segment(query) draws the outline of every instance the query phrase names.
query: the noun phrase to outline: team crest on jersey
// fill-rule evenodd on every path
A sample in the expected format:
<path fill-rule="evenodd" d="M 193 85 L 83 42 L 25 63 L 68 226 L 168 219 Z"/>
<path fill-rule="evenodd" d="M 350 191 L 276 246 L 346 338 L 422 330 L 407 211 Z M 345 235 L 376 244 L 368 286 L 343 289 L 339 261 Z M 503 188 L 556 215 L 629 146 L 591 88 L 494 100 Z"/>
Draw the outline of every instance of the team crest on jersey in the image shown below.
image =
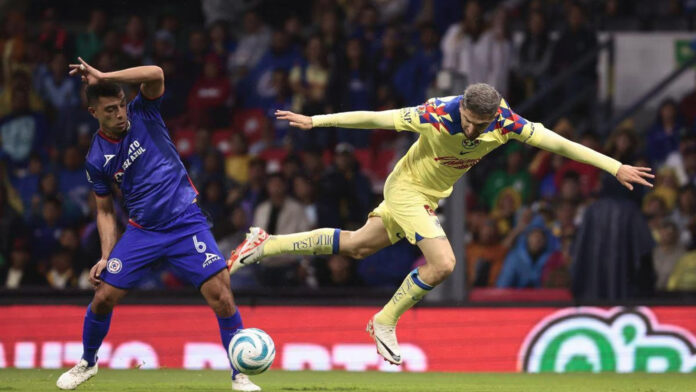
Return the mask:
<path fill-rule="evenodd" d="M 107 265 L 107 271 L 113 274 L 116 274 L 120 272 L 122 268 L 122 263 L 120 259 L 116 258 L 112 258 L 108 260 Z"/>
<path fill-rule="evenodd" d="M 462 141 L 462 147 L 465 149 L 473 149 L 477 147 L 480 143 L 480 140 L 477 139 L 471 140 L 465 137 Z"/>
<path fill-rule="evenodd" d="M 121 183 L 123 179 L 124 171 L 122 170 L 118 170 L 114 175 L 113 177 L 115 182 L 119 184 L 121 184 Z"/>

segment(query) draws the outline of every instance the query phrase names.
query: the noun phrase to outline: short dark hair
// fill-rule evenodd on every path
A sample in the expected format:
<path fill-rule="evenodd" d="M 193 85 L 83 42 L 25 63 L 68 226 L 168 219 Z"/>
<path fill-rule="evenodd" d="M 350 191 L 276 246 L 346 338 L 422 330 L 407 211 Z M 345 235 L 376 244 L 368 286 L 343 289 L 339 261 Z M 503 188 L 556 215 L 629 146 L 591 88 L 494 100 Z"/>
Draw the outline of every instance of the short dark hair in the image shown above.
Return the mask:
<path fill-rule="evenodd" d="M 94 105 L 100 97 L 119 97 L 123 93 L 123 89 L 119 84 L 111 82 L 100 82 L 92 85 L 88 85 L 85 90 L 88 104 L 90 106 Z"/>
<path fill-rule="evenodd" d="M 464 109 L 468 109 L 475 114 L 484 117 L 493 117 L 497 112 L 501 101 L 501 97 L 494 87 L 484 83 L 479 83 L 468 86 L 464 92 L 463 97 L 461 102 Z"/>

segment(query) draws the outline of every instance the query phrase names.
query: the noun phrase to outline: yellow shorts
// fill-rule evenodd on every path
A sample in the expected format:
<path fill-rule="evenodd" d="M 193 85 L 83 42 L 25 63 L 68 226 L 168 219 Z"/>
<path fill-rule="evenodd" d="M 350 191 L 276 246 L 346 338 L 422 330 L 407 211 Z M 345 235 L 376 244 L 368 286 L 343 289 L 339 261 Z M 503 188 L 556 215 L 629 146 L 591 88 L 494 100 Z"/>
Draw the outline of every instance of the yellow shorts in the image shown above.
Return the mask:
<path fill-rule="evenodd" d="M 388 180 L 385 184 L 384 194 L 385 198 L 368 216 L 380 217 L 386 229 L 391 242 L 396 243 L 405 237 L 412 245 L 423 238 L 430 238 L 445 237 L 446 235 L 435 213 L 437 206 L 438 198 L 424 194 L 412 189 L 406 184 Z"/>

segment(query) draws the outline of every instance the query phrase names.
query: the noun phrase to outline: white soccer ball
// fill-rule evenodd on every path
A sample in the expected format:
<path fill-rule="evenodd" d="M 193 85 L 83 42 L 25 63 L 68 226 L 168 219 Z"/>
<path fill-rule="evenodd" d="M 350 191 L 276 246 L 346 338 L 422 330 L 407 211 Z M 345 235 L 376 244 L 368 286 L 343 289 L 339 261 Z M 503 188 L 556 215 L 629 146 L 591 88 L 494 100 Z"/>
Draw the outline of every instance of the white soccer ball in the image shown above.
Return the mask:
<path fill-rule="evenodd" d="M 242 373 L 249 375 L 253 375 L 262 373 L 270 367 L 275 357 L 276 352 L 274 343 L 270 336 L 265 332 L 256 328 L 249 328 L 238 331 L 234 336 L 228 348 L 228 355 L 234 367 Z"/>

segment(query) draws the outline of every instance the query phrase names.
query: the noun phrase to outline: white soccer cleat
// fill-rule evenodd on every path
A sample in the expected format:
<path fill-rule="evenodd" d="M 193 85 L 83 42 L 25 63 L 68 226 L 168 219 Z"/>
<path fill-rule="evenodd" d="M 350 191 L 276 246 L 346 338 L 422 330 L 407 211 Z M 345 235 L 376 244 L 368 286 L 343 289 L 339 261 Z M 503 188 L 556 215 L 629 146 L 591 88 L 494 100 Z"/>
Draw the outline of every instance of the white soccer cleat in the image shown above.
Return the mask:
<path fill-rule="evenodd" d="M 239 373 L 232 380 L 232 390 L 237 391 L 247 391 L 245 392 L 261 391 L 262 389 L 251 381 L 247 375 Z"/>
<path fill-rule="evenodd" d="M 94 366 L 90 367 L 85 359 L 81 359 L 79 363 L 69 370 L 60 376 L 56 383 L 57 387 L 64 390 L 72 390 L 92 377 L 98 372 L 98 365 L 96 362 Z"/>
<path fill-rule="evenodd" d="M 249 264 L 258 263 L 263 256 L 263 246 L 269 235 L 262 229 L 258 227 L 251 227 L 249 231 L 246 235 L 246 239 L 232 251 L 230 257 L 227 261 L 227 265 L 230 275 L 234 274 L 239 269 Z"/>
<path fill-rule="evenodd" d="M 374 340 L 377 347 L 377 352 L 387 361 L 395 365 L 400 365 L 402 362 L 401 352 L 396 337 L 396 326 L 385 325 L 377 322 L 374 315 L 373 318 L 368 322 L 366 330 Z"/>

